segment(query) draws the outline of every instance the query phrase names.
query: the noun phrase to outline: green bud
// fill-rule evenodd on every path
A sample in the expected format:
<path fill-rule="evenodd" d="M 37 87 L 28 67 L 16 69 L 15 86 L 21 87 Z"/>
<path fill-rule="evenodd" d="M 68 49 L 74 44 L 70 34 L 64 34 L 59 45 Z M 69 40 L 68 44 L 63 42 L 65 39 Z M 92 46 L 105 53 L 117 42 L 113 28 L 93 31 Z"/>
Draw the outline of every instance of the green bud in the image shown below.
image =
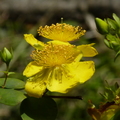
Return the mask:
<path fill-rule="evenodd" d="M 107 39 L 104 39 L 104 42 L 107 47 L 111 49 L 112 49 L 110 43 Z"/>
<path fill-rule="evenodd" d="M 103 34 L 103 35 L 108 33 L 108 29 L 109 27 L 107 23 L 103 20 L 99 18 L 96 18 L 95 21 L 97 28 L 99 33 Z"/>
<path fill-rule="evenodd" d="M 116 41 L 110 41 L 111 49 L 112 49 L 116 52 L 120 51 L 120 44 Z"/>
<path fill-rule="evenodd" d="M 0 51 L 0 56 L 3 62 L 5 62 L 8 66 L 10 62 L 13 57 L 12 51 L 11 53 L 5 46 L 3 49 L 3 50 Z"/>

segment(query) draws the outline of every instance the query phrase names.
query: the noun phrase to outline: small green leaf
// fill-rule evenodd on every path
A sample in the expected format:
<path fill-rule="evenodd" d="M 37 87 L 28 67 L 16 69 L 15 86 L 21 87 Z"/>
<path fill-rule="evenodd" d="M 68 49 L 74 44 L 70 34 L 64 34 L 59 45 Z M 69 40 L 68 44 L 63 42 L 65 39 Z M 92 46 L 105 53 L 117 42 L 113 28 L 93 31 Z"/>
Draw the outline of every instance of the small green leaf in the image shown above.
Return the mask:
<path fill-rule="evenodd" d="M 5 88 L 9 88 L 18 89 L 23 89 L 25 85 L 25 84 L 26 83 L 21 80 L 13 78 L 7 78 L 6 85 L 5 83 Z M 0 86 L 3 86 L 5 79 L 6 78 L 0 78 Z"/>
<path fill-rule="evenodd" d="M 112 27 L 110 28 L 116 29 L 117 27 L 117 25 L 115 21 L 109 18 L 107 18 L 107 20 L 108 24 Z"/>
<path fill-rule="evenodd" d="M 23 120 L 33 120 L 35 119 L 31 118 L 24 113 L 21 115 L 22 119 Z"/>
<path fill-rule="evenodd" d="M 116 81 L 114 85 L 115 90 L 118 90 L 120 87 L 118 83 Z"/>
<path fill-rule="evenodd" d="M 23 92 L 21 92 L 16 90 L 10 89 L 6 89 L 0 88 L 0 103 L 8 105 L 13 106 L 18 104 L 26 98 L 26 97 Z"/>
<path fill-rule="evenodd" d="M 21 116 L 23 120 L 55 120 L 55 119 L 57 115 L 57 107 L 55 101 L 52 99 L 47 97 L 46 99 L 46 97 L 38 98 L 29 97 L 25 99 L 21 104 L 20 110 L 21 112 Z"/>
<path fill-rule="evenodd" d="M 11 75 L 15 74 L 15 72 L 8 72 L 8 76 Z"/>
<path fill-rule="evenodd" d="M 105 45 L 109 48 L 111 48 L 111 46 L 109 40 L 105 39 L 104 40 Z"/>
<path fill-rule="evenodd" d="M 107 21 L 110 26 L 110 28 L 114 29 L 114 31 L 118 30 L 119 27 L 118 27 L 117 23 L 113 20 L 109 18 L 108 17 Z"/>
<path fill-rule="evenodd" d="M 114 60 L 115 62 L 116 60 L 120 54 L 120 49 L 116 54 Z"/>
<path fill-rule="evenodd" d="M 117 23 L 120 28 L 120 18 L 114 13 L 113 12 L 113 17 L 114 19 Z"/>
<path fill-rule="evenodd" d="M 106 37 L 107 39 L 111 41 L 115 41 L 116 39 L 116 37 L 115 36 L 111 34 L 107 34 Z"/>
<path fill-rule="evenodd" d="M 107 96 L 104 92 L 104 94 L 100 93 L 100 94 L 103 98 L 107 100 Z"/>

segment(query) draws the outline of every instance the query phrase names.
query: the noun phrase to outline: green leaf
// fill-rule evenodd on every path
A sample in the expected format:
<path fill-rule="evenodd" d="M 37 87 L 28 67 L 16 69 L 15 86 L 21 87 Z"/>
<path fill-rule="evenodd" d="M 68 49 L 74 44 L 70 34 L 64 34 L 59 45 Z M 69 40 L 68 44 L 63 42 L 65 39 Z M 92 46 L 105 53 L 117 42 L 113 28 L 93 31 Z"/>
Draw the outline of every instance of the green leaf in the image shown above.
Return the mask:
<path fill-rule="evenodd" d="M 116 60 L 120 54 L 120 49 L 116 54 L 114 60 L 115 62 Z"/>
<path fill-rule="evenodd" d="M 107 34 L 106 36 L 107 40 L 112 41 L 116 41 L 116 37 L 115 36 L 111 34 Z"/>
<path fill-rule="evenodd" d="M 5 88 L 9 88 L 18 89 L 23 89 L 25 85 L 25 84 L 26 83 L 21 80 L 13 78 L 7 78 L 6 85 L 5 83 Z M 0 78 L 0 86 L 3 86 L 5 79 L 6 78 Z"/>
<path fill-rule="evenodd" d="M 118 27 L 117 23 L 113 20 L 109 18 L 108 17 L 107 21 L 111 28 L 115 30 L 115 31 L 118 30 L 119 27 Z"/>
<path fill-rule="evenodd" d="M 21 115 L 21 116 L 23 120 L 34 120 L 34 119 L 29 117 L 29 116 L 24 113 Z"/>
<path fill-rule="evenodd" d="M 113 12 L 113 17 L 114 19 L 117 23 L 120 28 L 120 18 L 114 13 Z"/>
<path fill-rule="evenodd" d="M 15 74 L 15 72 L 8 72 L 8 76 L 11 75 Z"/>
<path fill-rule="evenodd" d="M 105 45 L 109 48 L 111 48 L 111 46 L 109 40 L 105 39 L 104 40 Z"/>
<path fill-rule="evenodd" d="M 16 90 L 10 89 L 6 89 L 0 88 L 0 103 L 8 105 L 13 106 L 18 104 L 26 98 L 26 97 L 23 92 L 21 92 Z"/>
<path fill-rule="evenodd" d="M 118 90 L 120 87 L 118 83 L 116 81 L 114 85 L 115 90 Z"/>
<path fill-rule="evenodd" d="M 37 98 L 29 97 L 25 99 L 21 104 L 20 110 L 21 112 L 21 116 L 23 120 L 55 120 L 55 119 L 57 115 L 57 108 L 56 104 L 54 100 L 48 97 Z"/>

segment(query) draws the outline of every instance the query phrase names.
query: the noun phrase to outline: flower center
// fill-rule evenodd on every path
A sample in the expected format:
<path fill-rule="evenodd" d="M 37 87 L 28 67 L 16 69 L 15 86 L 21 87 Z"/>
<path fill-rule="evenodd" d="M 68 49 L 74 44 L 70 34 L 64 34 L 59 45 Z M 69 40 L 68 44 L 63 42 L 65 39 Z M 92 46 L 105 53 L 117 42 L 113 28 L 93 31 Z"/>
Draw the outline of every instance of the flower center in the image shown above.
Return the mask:
<path fill-rule="evenodd" d="M 80 52 L 76 47 L 75 45 L 67 44 L 58 44 L 48 43 L 50 44 L 46 44 L 42 50 L 34 50 L 31 55 L 32 59 L 36 62 L 36 64 L 40 66 L 51 67 L 60 66 L 60 65 L 69 63 L 73 62 L 76 57 L 77 57 Z"/>

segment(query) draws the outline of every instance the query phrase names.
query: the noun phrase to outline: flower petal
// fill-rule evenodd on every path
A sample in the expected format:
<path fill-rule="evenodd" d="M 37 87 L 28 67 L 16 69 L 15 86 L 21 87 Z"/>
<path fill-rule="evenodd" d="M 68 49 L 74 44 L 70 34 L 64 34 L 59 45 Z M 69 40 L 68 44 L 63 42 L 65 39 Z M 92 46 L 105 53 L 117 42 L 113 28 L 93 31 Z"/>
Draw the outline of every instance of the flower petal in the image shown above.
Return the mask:
<path fill-rule="evenodd" d="M 31 34 L 24 34 L 24 37 L 27 42 L 32 46 L 37 49 L 41 50 L 44 45 L 44 43 L 40 41 L 39 41 Z"/>
<path fill-rule="evenodd" d="M 46 90 L 46 83 L 45 85 L 44 81 L 36 80 L 35 81 L 33 76 L 32 78 L 31 78 L 27 81 L 25 86 L 25 90 L 29 96 L 40 98 L 38 97 L 42 97 L 42 96 Z"/>
<path fill-rule="evenodd" d="M 79 55 L 78 53 L 78 56 L 74 59 L 74 63 L 77 62 L 78 62 L 82 59 L 83 55 L 81 52 Z"/>
<path fill-rule="evenodd" d="M 74 79 L 74 74 L 69 77 L 66 76 L 64 72 L 63 74 L 59 74 L 56 78 L 56 76 L 52 77 L 51 81 L 49 81 L 51 82 L 47 84 L 47 89 L 51 91 L 52 92 L 57 92 L 64 93 L 68 92 L 69 89 L 75 86 L 78 82 L 79 81 L 76 81 L 75 77 Z M 57 79 L 61 79 L 61 81 L 59 80 Z"/>
<path fill-rule="evenodd" d="M 43 67 L 36 65 L 35 62 L 30 62 L 27 66 L 23 72 L 23 75 L 27 76 L 25 77 L 30 77 L 41 71 L 43 68 Z"/>
<path fill-rule="evenodd" d="M 55 40 L 56 41 L 50 41 L 46 42 L 49 44 L 60 45 L 72 45 L 68 42 L 59 41 Z"/>
<path fill-rule="evenodd" d="M 93 47 L 91 46 L 95 44 L 93 43 L 91 44 L 85 45 L 79 45 L 77 48 L 82 51 L 83 55 L 83 57 L 92 57 L 98 54 L 97 50 Z"/>
<path fill-rule="evenodd" d="M 85 61 L 83 62 L 79 62 L 79 64 L 75 66 L 77 67 L 73 69 L 75 69 L 74 73 L 75 71 L 76 73 L 76 78 L 78 78 L 80 83 L 84 83 L 86 81 L 91 78 L 95 71 L 95 66 L 93 61 Z"/>
<path fill-rule="evenodd" d="M 53 76 L 50 82 L 50 84 L 47 84 L 47 89 L 51 90 L 49 91 L 64 93 L 68 92 L 68 90 L 75 86 L 79 83 L 83 83 L 89 79 L 92 78 L 90 77 L 94 74 L 95 68 L 94 70 L 94 65 L 93 61 L 88 61 L 86 62 L 75 62 L 71 64 L 65 65 L 63 72 L 61 74 L 61 82 L 58 78 L 59 76 L 60 79 L 60 74 L 58 74 L 58 77 L 56 76 L 56 74 L 54 78 Z M 57 74 L 57 71 L 56 72 Z"/>

